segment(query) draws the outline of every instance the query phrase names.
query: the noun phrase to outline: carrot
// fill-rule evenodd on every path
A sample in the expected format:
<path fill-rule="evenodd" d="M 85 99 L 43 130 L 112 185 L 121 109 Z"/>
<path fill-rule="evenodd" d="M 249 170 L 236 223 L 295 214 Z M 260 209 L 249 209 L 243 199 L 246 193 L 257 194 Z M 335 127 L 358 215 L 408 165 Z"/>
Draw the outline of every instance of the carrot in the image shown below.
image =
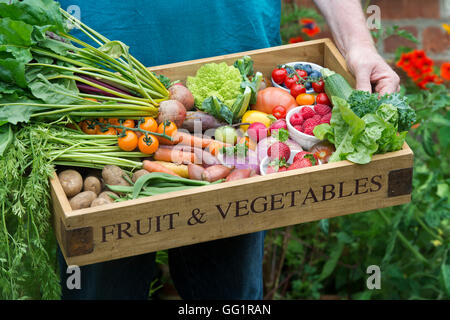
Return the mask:
<path fill-rule="evenodd" d="M 205 169 L 202 174 L 202 179 L 209 182 L 214 182 L 218 180 L 226 178 L 230 173 L 232 170 L 231 168 L 221 165 L 214 165 Z"/>
<path fill-rule="evenodd" d="M 184 178 L 189 178 L 188 167 L 187 165 L 179 164 L 170 162 L 162 161 L 154 161 L 157 163 L 162 165 L 167 168 L 171 170 L 175 173 Z"/>
<path fill-rule="evenodd" d="M 177 144 L 186 145 L 193 147 L 201 148 L 203 149 L 207 147 L 212 143 L 218 144 L 222 147 L 226 146 L 230 146 L 232 145 L 228 144 L 209 138 L 197 136 L 187 133 L 178 131 L 175 136 L 175 140 Z"/>
<path fill-rule="evenodd" d="M 153 161 L 148 160 L 144 160 L 143 163 L 143 168 L 148 171 L 151 172 L 158 172 L 165 173 L 176 176 L 180 177 L 180 176 L 171 170 L 160 164 Z"/>
<path fill-rule="evenodd" d="M 153 156 L 154 160 L 161 161 L 186 164 L 187 163 L 196 163 L 196 157 L 194 153 L 182 150 L 181 149 L 169 146 L 160 146 Z"/>

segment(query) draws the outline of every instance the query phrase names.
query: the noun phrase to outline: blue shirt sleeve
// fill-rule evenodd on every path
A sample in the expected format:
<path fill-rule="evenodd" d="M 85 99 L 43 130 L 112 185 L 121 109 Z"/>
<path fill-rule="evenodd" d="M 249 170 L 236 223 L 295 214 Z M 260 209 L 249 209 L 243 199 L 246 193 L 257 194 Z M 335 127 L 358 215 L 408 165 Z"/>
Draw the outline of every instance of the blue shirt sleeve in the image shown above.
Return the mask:
<path fill-rule="evenodd" d="M 281 44 L 280 31 L 280 20 L 281 0 L 248 0 L 244 1 L 228 0 L 135 0 L 120 1 L 100 0 L 93 1 L 87 0 L 60 0 L 60 4 L 63 9 L 79 13 L 81 20 L 86 24 L 111 40 L 119 40 L 130 46 L 130 52 L 146 66 L 151 66 L 196 59 L 274 46 Z M 81 31 L 73 29 L 72 33 L 84 40 L 88 40 Z"/>

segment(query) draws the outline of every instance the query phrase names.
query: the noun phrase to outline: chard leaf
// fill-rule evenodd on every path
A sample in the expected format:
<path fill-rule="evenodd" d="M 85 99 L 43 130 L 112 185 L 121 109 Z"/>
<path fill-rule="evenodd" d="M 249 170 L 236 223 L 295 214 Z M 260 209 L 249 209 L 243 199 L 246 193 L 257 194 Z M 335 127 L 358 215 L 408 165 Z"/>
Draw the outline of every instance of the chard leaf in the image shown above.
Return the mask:
<path fill-rule="evenodd" d="M 72 80 L 62 79 L 57 81 L 51 82 L 46 79 L 42 74 L 38 74 L 35 80 L 30 83 L 29 87 L 33 95 L 34 96 L 48 104 L 80 104 L 82 99 L 77 96 L 79 92 L 74 81 Z"/>
<path fill-rule="evenodd" d="M 60 6 L 57 1 L 49 0 L 29 0 L 25 1 L 9 0 L 0 0 L 0 18 L 9 18 L 22 21 L 32 26 L 45 26 L 50 25 L 53 31 L 58 31 L 65 32 L 66 30 L 64 22 L 64 19 L 59 10 Z"/>
<path fill-rule="evenodd" d="M 120 58 L 122 55 L 126 55 L 129 49 L 130 48 L 123 43 L 119 41 L 111 41 L 104 44 L 104 45 L 99 48 L 99 50 L 116 59 Z"/>

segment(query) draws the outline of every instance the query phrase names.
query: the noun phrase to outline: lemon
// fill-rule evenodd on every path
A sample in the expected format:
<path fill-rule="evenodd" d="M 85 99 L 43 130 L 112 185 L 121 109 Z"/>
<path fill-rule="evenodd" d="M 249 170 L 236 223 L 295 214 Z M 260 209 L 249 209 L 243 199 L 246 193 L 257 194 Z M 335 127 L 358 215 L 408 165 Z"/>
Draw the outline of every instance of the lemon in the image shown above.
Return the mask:
<path fill-rule="evenodd" d="M 272 122 L 270 118 L 269 119 L 269 114 L 260 111 L 254 110 L 250 110 L 246 112 L 245 112 L 241 120 L 242 123 L 249 123 L 260 122 L 264 124 L 267 128 L 269 128 Z M 245 132 L 247 131 L 248 125 L 241 125 L 240 128 Z"/>

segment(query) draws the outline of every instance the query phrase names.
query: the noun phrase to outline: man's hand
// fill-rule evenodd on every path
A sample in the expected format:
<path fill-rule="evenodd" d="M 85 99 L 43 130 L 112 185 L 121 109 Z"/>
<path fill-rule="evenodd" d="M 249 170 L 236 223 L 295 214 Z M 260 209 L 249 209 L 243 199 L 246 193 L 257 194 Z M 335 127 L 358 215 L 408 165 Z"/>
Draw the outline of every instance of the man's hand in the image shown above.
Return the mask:
<path fill-rule="evenodd" d="M 372 84 L 374 84 L 375 91 L 382 95 L 389 93 L 398 92 L 400 89 L 400 78 L 384 60 L 378 53 L 373 46 L 374 45 L 361 45 L 352 47 L 347 51 L 345 56 L 347 64 L 350 70 L 354 75 L 356 79 L 356 89 L 372 92 Z"/>
<path fill-rule="evenodd" d="M 345 58 L 349 68 L 356 78 L 357 84 L 357 89 L 372 92 L 372 84 L 374 87 L 375 91 L 382 95 L 386 93 L 392 93 L 399 90 L 399 76 L 395 73 L 378 53 L 376 49 L 371 35 L 367 27 L 366 20 L 362 9 L 360 0 L 315 0 L 316 4 L 325 17 L 330 27 L 337 46 Z"/>

